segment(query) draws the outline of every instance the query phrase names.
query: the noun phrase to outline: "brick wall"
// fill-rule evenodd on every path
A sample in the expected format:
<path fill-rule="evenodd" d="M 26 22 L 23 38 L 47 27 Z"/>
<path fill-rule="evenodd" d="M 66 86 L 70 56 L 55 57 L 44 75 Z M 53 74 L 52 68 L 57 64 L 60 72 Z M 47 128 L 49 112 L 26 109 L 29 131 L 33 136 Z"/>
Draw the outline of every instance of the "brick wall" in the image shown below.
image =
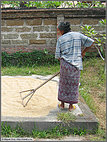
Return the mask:
<path fill-rule="evenodd" d="M 1 33 L 1 39 L 2 51 L 5 51 L 9 53 L 14 52 L 21 50 L 24 52 L 29 52 L 35 49 L 41 50 L 46 49 L 50 50 L 51 52 L 55 52 L 55 48 L 58 35 L 57 34 L 57 24 L 61 21 L 68 21 L 71 23 L 71 27 L 72 31 L 79 31 L 81 32 L 80 26 L 83 24 L 93 25 L 93 26 L 97 31 L 101 32 L 105 32 L 105 29 L 100 27 L 99 24 L 99 20 L 104 19 L 105 17 L 105 9 L 93 9 L 89 10 L 83 9 L 82 10 L 78 9 L 36 9 L 30 10 L 32 9 L 28 10 L 2 10 Z"/>

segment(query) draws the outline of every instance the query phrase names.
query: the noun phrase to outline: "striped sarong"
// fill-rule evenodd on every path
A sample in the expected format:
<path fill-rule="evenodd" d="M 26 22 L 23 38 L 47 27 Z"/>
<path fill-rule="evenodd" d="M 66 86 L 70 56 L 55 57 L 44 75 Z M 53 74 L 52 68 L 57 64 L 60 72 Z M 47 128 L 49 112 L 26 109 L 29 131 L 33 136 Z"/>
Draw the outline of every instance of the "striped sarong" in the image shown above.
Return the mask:
<path fill-rule="evenodd" d="M 60 79 L 59 83 L 58 96 L 58 100 L 66 103 L 73 104 L 78 103 L 79 89 L 80 72 L 80 70 L 78 68 L 64 60 L 65 59 L 61 59 L 60 62 Z"/>

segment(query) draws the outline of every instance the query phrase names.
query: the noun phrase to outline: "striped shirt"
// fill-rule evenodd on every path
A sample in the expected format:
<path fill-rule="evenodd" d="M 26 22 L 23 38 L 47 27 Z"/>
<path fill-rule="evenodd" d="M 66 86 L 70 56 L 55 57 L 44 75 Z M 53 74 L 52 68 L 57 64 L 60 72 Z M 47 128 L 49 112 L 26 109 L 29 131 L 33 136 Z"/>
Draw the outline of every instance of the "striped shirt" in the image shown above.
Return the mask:
<path fill-rule="evenodd" d="M 82 60 L 81 51 L 81 47 L 90 47 L 94 41 L 94 40 L 78 32 L 69 32 L 65 34 L 58 38 L 56 47 L 55 58 L 60 59 L 58 58 L 63 58 L 65 60 L 78 68 L 80 69 L 78 70 L 83 70 Z"/>

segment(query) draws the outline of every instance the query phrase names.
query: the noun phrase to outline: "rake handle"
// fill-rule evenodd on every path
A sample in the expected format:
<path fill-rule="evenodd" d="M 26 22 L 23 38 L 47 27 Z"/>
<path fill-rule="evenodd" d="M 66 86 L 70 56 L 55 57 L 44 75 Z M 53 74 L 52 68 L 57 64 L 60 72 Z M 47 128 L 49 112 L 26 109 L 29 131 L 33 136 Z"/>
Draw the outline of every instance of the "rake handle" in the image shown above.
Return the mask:
<path fill-rule="evenodd" d="M 48 82 L 53 78 L 59 74 L 61 72 L 58 72 L 55 74 L 50 78 L 44 82 L 36 88 L 31 90 L 26 90 L 29 91 L 33 91 L 27 95 L 21 99 L 23 99 L 23 100 L 27 97 L 33 93 L 34 94 L 37 89 L 38 89 Z M 22 91 L 25 92 L 27 91 Z M 32 96 L 33 96 L 33 95 L 32 94 Z"/>
<path fill-rule="evenodd" d="M 41 87 L 48 82 L 53 78 L 59 74 L 61 72 L 58 72 L 55 74 L 50 78 L 40 85 L 35 89 L 33 90 L 34 92 Z"/>

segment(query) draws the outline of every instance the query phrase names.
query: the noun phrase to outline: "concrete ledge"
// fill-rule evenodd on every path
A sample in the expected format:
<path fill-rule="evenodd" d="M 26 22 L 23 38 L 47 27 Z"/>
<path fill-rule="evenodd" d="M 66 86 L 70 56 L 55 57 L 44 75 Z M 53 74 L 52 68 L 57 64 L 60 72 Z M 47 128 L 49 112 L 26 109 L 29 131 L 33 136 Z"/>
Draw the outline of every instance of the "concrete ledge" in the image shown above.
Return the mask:
<path fill-rule="evenodd" d="M 59 125 L 61 125 L 65 127 L 66 125 L 60 121 L 57 120 L 57 113 L 60 112 L 65 112 L 63 111 L 62 111 L 57 108 L 56 109 L 51 111 L 47 116 L 43 117 L 32 117 L 34 118 L 26 117 L 10 117 L 2 116 L 1 118 L 1 122 L 3 122 L 3 125 L 6 124 L 11 126 L 11 128 L 15 128 L 18 124 L 20 126 L 25 130 L 31 132 L 35 127 L 38 130 L 46 130 L 51 129 Z M 98 122 L 95 116 L 90 110 L 87 105 L 86 105 L 79 101 L 79 106 L 81 110 L 83 113 L 83 115 L 79 115 L 75 117 L 77 118 L 75 122 L 70 122 L 70 125 L 69 126 L 73 128 L 81 129 L 85 129 L 89 131 L 94 131 L 98 129 Z M 66 110 L 65 111 L 66 113 Z"/>
<path fill-rule="evenodd" d="M 40 19 L 40 17 L 49 18 L 51 17 L 56 18 L 58 14 L 59 15 L 62 14 L 66 17 L 75 18 L 81 18 L 81 16 L 85 18 L 87 17 L 96 18 L 105 18 L 105 16 L 106 8 L 69 8 L 63 9 L 65 8 L 58 8 L 60 9 L 56 8 L 58 9 L 31 9 L 15 10 L 1 10 L 2 16 L 1 18 L 4 19 L 25 19 L 27 16 L 27 20 L 28 18 L 30 19 L 39 17 Z"/>

